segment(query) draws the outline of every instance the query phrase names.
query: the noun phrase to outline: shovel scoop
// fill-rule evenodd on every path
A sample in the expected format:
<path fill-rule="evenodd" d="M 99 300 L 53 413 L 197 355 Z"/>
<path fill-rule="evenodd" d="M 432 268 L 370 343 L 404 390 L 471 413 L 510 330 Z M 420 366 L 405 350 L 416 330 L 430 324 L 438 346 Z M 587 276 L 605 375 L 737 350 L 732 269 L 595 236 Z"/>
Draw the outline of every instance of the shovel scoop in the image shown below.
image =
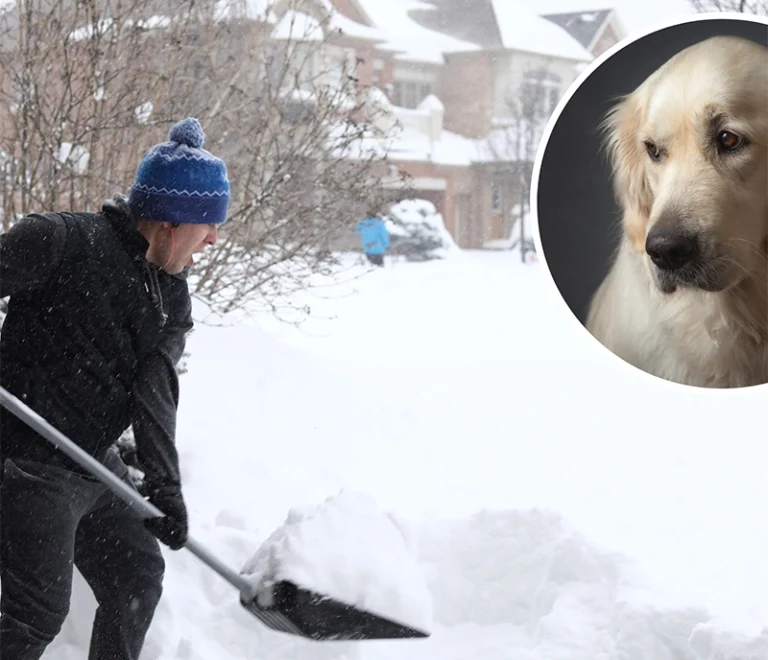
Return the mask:
<path fill-rule="evenodd" d="M 281 580 L 273 583 L 266 595 L 263 589 L 257 596 L 252 581 L 231 568 L 192 538 L 188 538 L 184 547 L 238 590 L 242 607 L 272 630 L 318 641 L 403 639 L 429 637 L 429 633 L 409 627 L 354 605 L 345 603 L 313 590 L 304 588 L 290 580 Z M 91 456 L 8 391 L 0 386 L 0 405 L 26 423 L 50 443 L 80 465 L 138 512 L 146 518 L 164 516 L 163 512 L 142 497 L 136 490 Z"/>
<path fill-rule="evenodd" d="M 428 633 L 397 623 L 387 618 L 300 587 L 285 579 L 272 587 L 272 605 L 268 607 L 259 606 L 258 598 L 249 598 L 241 594 L 240 604 L 270 628 L 274 630 L 314 640 L 374 640 L 430 637 Z"/>

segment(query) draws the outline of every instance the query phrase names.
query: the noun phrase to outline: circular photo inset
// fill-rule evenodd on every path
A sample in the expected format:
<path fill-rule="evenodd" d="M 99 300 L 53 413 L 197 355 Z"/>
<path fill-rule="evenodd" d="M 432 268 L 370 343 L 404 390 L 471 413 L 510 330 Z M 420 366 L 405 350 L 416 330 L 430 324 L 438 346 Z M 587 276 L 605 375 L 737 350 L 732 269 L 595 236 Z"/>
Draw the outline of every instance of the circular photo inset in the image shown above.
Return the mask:
<path fill-rule="evenodd" d="M 768 18 L 710 14 L 692 17 L 620 45 L 595 63 L 569 90 L 549 125 L 534 168 L 531 203 L 538 251 L 564 301 L 593 337 L 626 363 L 662 379 L 685 385 L 709 388 L 736 388 L 768 384 Z"/>

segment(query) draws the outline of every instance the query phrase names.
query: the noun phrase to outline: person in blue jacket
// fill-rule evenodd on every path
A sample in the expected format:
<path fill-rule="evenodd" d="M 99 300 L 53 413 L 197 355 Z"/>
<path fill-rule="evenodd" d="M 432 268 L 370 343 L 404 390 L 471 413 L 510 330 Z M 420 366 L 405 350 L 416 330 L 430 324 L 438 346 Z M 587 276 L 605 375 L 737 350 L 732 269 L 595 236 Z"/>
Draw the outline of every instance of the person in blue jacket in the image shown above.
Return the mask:
<path fill-rule="evenodd" d="M 376 211 L 368 214 L 367 218 L 359 222 L 356 228 L 356 232 L 360 234 L 362 247 L 363 251 L 370 262 L 375 265 L 381 267 L 384 265 L 384 255 L 390 244 L 390 237 L 384 220 Z"/>

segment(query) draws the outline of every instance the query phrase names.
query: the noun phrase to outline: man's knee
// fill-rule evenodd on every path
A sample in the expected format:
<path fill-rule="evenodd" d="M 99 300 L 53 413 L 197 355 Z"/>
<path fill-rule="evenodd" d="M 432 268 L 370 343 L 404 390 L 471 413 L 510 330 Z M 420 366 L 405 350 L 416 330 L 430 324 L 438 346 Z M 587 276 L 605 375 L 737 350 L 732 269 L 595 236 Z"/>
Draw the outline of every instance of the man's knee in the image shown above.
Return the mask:
<path fill-rule="evenodd" d="M 163 557 L 158 548 L 157 554 L 143 557 L 134 563 L 128 560 L 123 569 L 120 576 L 106 584 L 94 585 L 94 592 L 100 605 L 131 613 L 139 618 L 152 615 L 162 597 L 165 566 Z"/>
<path fill-rule="evenodd" d="M 165 563 L 162 554 L 158 551 L 157 556 L 153 558 L 151 564 L 145 568 L 141 575 L 134 585 L 134 593 L 138 595 L 145 609 L 153 613 L 161 598 L 163 591 L 163 585 L 165 570 Z"/>

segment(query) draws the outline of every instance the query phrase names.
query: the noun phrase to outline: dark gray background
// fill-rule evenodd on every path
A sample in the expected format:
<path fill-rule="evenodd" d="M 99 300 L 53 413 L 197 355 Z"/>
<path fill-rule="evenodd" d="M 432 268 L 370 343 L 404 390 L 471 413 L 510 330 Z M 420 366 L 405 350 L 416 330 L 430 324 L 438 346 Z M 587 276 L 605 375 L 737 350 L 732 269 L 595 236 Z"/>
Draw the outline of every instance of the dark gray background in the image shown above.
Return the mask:
<path fill-rule="evenodd" d="M 673 55 L 692 44 L 715 35 L 741 36 L 768 46 L 768 26 L 751 21 L 716 18 L 696 21 L 667 28 L 646 36 L 621 49 L 592 72 L 566 104 L 554 127 L 544 152 L 537 190 L 532 192 L 537 196 L 539 229 L 544 257 L 560 293 L 577 318 L 584 324 L 590 299 L 609 269 L 620 234 L 621 212 L 614 199 L 607 159 L 602 146 L 598 126 L 618 96 L 631 92 L 651 73 Z"/>

